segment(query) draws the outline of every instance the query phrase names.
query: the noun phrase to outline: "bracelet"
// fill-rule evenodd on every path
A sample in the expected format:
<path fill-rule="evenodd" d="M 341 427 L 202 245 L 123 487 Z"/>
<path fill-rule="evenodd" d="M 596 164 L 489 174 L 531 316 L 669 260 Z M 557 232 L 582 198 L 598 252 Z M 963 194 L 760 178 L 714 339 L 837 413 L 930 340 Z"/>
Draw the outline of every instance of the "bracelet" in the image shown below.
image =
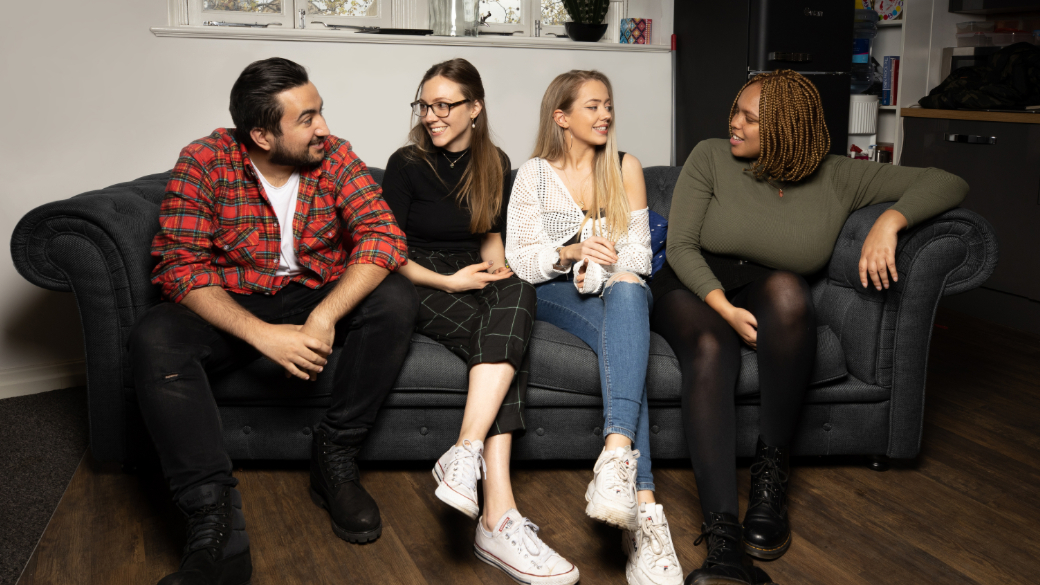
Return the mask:
<path fill-rule="evenodd" d="M 563 266 L 562 252 L 563 246 L 559 246 L 555 250 L 557 254 L 557 260 L 552 266 L 553 269 L 559 272 L 565 272 L 569 270 L 569 266 Z"/>

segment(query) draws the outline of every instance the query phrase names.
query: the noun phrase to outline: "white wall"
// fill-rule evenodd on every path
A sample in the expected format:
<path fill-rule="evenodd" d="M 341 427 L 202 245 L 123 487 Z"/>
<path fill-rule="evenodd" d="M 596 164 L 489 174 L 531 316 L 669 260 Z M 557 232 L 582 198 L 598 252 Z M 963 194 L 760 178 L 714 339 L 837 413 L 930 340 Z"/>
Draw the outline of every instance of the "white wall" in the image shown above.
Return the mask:
<path fill-rule="evenodd" d="M 364 161 L 382 167 L 392 152 L 403 144 L 409 125 L 408 107 L 423 72 L 433 63 L 455 57 L 468 58 L 483 73 L 492 125 L 500 145 L 518 167 L 533 147 L 538 106 L 543 90 L 556 74 L 572 68 L 598 68 L 613 79 L 621 147 L 649 165 L 669 164 L 670 62 L 669 54 L 523 49 L 156 38 L 148 27 L 167 25 L 167 0 L 53 0 L 43 21 L 33 2 L 6 2 L 3 6 L 6 28 L 0 39 L 0 113 L 0 230 L 6 243 L 20 217 L 40 204 L 171 168 L 181 147 L 220 126 L 230 125 L 226 99 L 235 77 L 250 61 L 277 55 L 305 64 L 325 101 L 328 122 L 334 134 L 350 140 Z M 15 272 L 8 252 L 0 257 L 0 396 L 57 388 L 68 382 L 69 364 L 83 358 L 79 320 L 71 294 L 53 293 L 32 286 Z M 658 17 L 654 14 L 633 9 L 631 16 Z M 649 0 L 632 0 L 632 5 L 655 4 Z"/>

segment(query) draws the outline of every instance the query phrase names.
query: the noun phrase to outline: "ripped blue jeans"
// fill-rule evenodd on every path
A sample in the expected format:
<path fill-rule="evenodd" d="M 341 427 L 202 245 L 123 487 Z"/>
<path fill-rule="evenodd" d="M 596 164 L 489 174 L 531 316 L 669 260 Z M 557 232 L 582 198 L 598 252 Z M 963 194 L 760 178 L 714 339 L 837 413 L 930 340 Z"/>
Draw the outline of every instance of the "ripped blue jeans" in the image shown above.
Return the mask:
<path fill-rule="evenodd" d="M 572 275 L 566 275 L 536 286 L 538 303 L 537 319 L 548 322 L 578 337 L 588 345 L 598 356 L 604 412 L 603 435 L 620 434 L 629 438 L 641 455 L 638 461 L 637 490 L 654 490 L 649 441 L 649 426 L 646 376 L 650 342 L 649 316 L 653 307 L 652 295 L 647 284 L 621 281 L 607 282 L 602 295 L 582 294 L 576 290 Z"/>

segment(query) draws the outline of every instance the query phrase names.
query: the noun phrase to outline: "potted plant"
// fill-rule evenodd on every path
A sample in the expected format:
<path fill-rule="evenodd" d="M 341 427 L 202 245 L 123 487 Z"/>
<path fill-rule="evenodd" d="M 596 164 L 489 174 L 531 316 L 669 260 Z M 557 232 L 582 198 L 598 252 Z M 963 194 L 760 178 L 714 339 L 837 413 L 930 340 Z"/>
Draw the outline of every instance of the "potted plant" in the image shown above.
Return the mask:
<path fill-rule="evenodd" d="M 572 20 L 564 24 L 568 37 L 576 41 L 593 42 L 600 40 L 608 27 L 603 21 L 609 8 L 610 0 L 562 0 L 564 6 Z"/>

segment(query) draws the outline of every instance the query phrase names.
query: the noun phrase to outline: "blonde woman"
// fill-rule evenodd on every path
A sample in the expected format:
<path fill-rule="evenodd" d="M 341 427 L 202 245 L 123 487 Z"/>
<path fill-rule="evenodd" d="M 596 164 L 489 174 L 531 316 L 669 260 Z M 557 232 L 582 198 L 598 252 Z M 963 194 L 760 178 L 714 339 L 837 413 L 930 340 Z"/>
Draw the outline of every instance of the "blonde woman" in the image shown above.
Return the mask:
<path fill-rule="evenodd" d="M 641 277 L 651 273 L 649 221 L 642 167 L 635 157 L 618 152 L 615 138 L 611 82 L 602 74 L 595 71 L 571 71 L 556 77 L 543 96 L 535 155 L 518 170 L 508 208 L 508 227 L 505 253 L 511 269 L 520 277 L 536 285 L 539 317 L 583 339 L 598 355 L 604 411 L 604 448 L 598 459 L 586 495 L 588 516 L 626 530 L 624 544 L 629 556 L 626 574 L 630 583 L 638 585 L 681 584 L 682 576 L 662 506 L 655 502 L 650 460 L 648 405 L 645 383 L 650 341 L 649 320 L 653 297 Z"/>
<path fill-rule="evenodd" d="M 383 194 L 408 240 L 408 261 L 399 271 L 416 285 L 420 301 L 416 330 L 434 339 L 466 361 L 469 368 L 469 389 L 458 440 L 437 462 L 432 472 L 437 482 L 435 496 L 478 522 L 473 549 L 478 558 L 506 572 L 515 580 L 538 585 L 568 585 L 578 582 L 579 570 L 537 537 L 537 526 L 518 513 L 511 486 L 509 469 L 512 433 L 524 429 L 523 413 L 529 368 L 526 352 L 535 317 L 536 302 L 534 288 L 506 268 L 502 237 L 510 166 L 509 159 L 491 140 L 480 73 L 465 59 L 454 59 L 431 66 L 422 79 L 412 110 L 417 119 L 406 146 L 391 155 L 384 177 Z M 483 470 L 484 511 L 481 518 L 477 486 Z"/>

